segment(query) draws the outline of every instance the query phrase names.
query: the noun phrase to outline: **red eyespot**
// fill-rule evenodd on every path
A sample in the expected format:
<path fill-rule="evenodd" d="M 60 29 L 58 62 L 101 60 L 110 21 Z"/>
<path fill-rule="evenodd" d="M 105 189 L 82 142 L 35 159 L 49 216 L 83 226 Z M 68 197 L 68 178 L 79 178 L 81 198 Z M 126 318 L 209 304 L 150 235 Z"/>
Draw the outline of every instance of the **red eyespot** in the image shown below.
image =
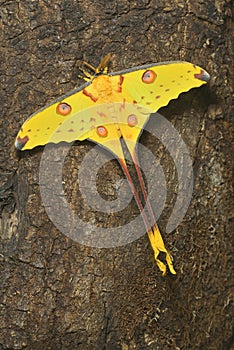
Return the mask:
<path fill-rule="evenodd" d="M 62 115 L 62 116 L 66 116 L 70 113 L 72 109 L 71 106 L 64 102 L 59 104 L 58 105 L 56 109 L 56 113 Z"/>
<path fill-rule="evenodd" d="M 99 126 L 98 128 L 97 126 L 97 134 L 101 137 L 105 137 L 109 134 L 108 133 L 107 129 L 103 126 Z"/>
<path fill-rule="evenodd" d="M 126 121 L 128 121 L 128 125 L 131 127 L 135 126 L 137 123 L 137 117 L 133 114 L 128 116 L 128 120 Z"/>
<path fill-rule="evenodd" d="M 155 72 L 151 70 L 147 70 L 147 72 L 146 70 L 142 76 L 142 81 L 147 84 L 153 83 L 157 76 Z"/>

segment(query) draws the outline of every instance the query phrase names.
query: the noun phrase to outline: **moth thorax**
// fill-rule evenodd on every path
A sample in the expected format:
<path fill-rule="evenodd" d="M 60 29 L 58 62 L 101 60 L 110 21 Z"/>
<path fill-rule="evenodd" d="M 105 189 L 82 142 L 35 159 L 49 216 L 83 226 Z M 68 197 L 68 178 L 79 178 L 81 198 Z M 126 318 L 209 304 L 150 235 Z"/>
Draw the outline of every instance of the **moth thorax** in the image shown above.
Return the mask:
<path fill-rule="evenodd" d="M 104 98 L 109 95 L 111 95 L 113 90 L 112 91 L 112 86 L 111 81 L 109 76 L 105 75 L 103 75 L 96 77 L 93 81 L 93 86 L 95 89 L 98 95 L 99 99 L 103 97 Z"/>

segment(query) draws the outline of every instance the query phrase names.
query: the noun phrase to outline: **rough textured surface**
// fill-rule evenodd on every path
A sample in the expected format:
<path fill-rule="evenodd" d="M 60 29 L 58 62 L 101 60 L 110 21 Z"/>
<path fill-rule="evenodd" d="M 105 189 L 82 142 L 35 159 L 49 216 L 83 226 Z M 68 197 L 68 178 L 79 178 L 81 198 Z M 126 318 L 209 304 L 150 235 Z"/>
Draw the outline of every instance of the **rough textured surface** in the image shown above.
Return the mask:
<path fill-rule="evenodd" d="M 231 155 L 231 3 L 227 1 L 160 0 L 120 1 L 27 1 L 0 1 L 1 57 L 0 77 L 1 81 L 0 157 L 1 177 L 1 250 L 0 349 L 57 349 L 101 349 L 116 350 L 195 349 L 224 350 L 233 349 L 232 337 L 231 282 Z M 172 60 L 187 60 L 206 68 L 212 77 L 210 85 L 181 96 L 160 111 L 178 130 L 189 148 L 194 164 L 194 193 L 187 215 L 177 229 L 170 234 L 164 234 L 165 241 L 174 257 L 178 276 L 162 278 L 154 262 L 152 252 L 146 235 L 130 245 L 113 249 L 98 249 L 82 246 L 61 234 L 48 219 L 40 197 L 38 171 L 43 147 L 18 155 L 12 146 L 18 130 L 25 119 L 38 108 L 81 83 L 77 76 L 77 60 L 86 60 L 94 65 L 98 64 L 101 56 L 108 52 L 112 53 L 112 69 L 117 70 L 153 62 Z M 163 146 L 145 132 L 140 141 L 155 153 L 162 164 L 168 181 L 167 203 L 159 222 L 163 233 L 175 199 L 176 177 L 172 161 Z M 123 177 L 116 162 L 107 164 L 98 183 L 99 189 L 109 200 L 115 196 L 115 182 Z M 69 167 L 65 172 L 68 185 L 84 157 L 92 146 L 88 141 L 74 145 L 68 158 Z M 133 202 L 125 211 L 126 218 L 136 213 L 136 207 Z M 123 218 L 114 216 L 107 219 L 110 226 L 119 224 Z M 78 203 L 73 192 L 68 193 L 74 206 Z"/>

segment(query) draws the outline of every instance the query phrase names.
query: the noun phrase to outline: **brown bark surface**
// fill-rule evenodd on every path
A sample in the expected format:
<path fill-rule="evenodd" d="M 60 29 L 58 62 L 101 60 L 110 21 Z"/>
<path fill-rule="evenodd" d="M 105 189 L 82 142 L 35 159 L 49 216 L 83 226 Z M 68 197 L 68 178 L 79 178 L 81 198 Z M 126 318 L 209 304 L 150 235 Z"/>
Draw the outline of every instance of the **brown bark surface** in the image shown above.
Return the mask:
<path fill-rule="evenodd" d="M 0 349 L 55 350 L 92 350 L 134 350 L 196 349 L 223 350 L 232 349 L 232 301 L 231 190 L 231 67 L 232 63 L 231 38 L 231 2 L 219 0 L 195 1 L 190 0 L 88 1 L 30 1 L 0 1 L 1 57 L 0 75 L 1 117 L 0 157 L 1 177 L 0 197 L 1 233 L 0 258 L 1 269 L 0 322 Z M 162 277 L 154 261 L 152 250 L 146 235 L 126 246 L 109 249 L 101 249 L 84 246 L 63 235 L 48 218 L 40 196 L 39 169 L 43 146 L 18 155 L 13 146 L 15 137 L 24 120 L 39 108 L 82 83 L 78 77 L 77 60 L 85 60 L 96 66 L 105 53 L 111 53 L 111 70 L 115 71 L 149 63 L 173 60 L 186 60 L 205 68 L 211 75 L 211 83 L 181 96 L 160 111 L 176 128 L 189 148 L 194 168 L 194 192 L 187 214 L 176 230 L 167 234 L 165 228 L 176 198 L 177 179 L 172 160 L 162 144 L 146 133 L 142 135 L 141 142 L 152 151 L 163 166 L 168 188 L 166 205 L 159 222 L 166 245 L 173 256 L 177 275 Z M 76 193 L 76 176 L 83 158 L 93 146 L 90 141 L 76 142 L 70 151 L 64 173 L 68 198 L 77 212 L 84 211 L 82 199 Z M 117 162 L 113 161 L 106 164 L 98 180 L 98 188 L 105 199 L 116 199 L 115 182 L 124 177 Z M 99 216 L 92 212 L 83 213 L 88 220 L 111 227 L 117 226 L 138 213 L 133 200 L 121 215 Z"/>

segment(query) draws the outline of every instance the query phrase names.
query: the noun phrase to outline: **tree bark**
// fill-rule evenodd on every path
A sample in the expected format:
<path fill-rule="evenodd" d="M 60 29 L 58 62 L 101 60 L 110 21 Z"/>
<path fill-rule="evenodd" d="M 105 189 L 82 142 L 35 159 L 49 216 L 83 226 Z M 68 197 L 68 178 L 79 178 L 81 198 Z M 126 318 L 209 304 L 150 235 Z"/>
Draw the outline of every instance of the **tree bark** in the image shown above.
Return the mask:
<path fill-rule="evenodd" d="M 52 1 L 1 1 L 1 113 L 0 163 L 1 169 L 1 255 L 1 290 L 0 349 L 54 350 L 79 349 L 131 350 L 136 349 L 194 349 L 225 350 L 232 349 L 231 265 L 231 160 L 231 68 L 232 64 L 231 37 L 231 1 L 155 1 L 143 0 L 132 2 L 121 0 L 117 2 L 104 0 L 97 2 L 67 0 L 63 2 Z M 176 60 L 189 61 L 206 69 L 211 75 L 210 84 L 181 96 L 159 111 L 177 130 L 188 147 L 193 162 L 194 180 L 194 191 L 188 211 L 180 225 L 171 233 L 166 233 L 166 225 L 175 204 L 178 178 L 171 158 L 164 145 L 148 133 L 142 133 L 141 142 L 162 164 L 168 189 L 165 207 L 158 221 L 166 245 L 173 256 L 177 275 L 162 277 L 155 263 L 147 234 L 130 244 L 113 248 L 98 248 L 82 245 L 61 233 L 49 219 L 40 195 L 39 167 L 44 148 L 40 147 L 18 154 L 13 146 L 16 134 L 28 116 L 51 101 L 82 83 L 78 75 L 77 61 L 84 60 L 96 66 L 106 53 L 111 53 L 111 72 L 149 63 Z M 124 224 L 139 213 L 133 200 L 121 214 L 107 216 L 88 209 L 78 191 L 77 173 L 85 156 L 94 145 L 89 141 L 75 142 L 68 154 L 64 171 L 66 195 L 72 208 L 89 223 L 93 222 L 98 226 L 112 227 Z M 104 199 L 111 200 L 116 199 L 116 183 L 124 178 L 118 163 L 113 160 L 101 168 L 98 179 L 98 189 Z M 154 165 L 147 175 L 154 182 Z M 107 153 L 100 151 L 107 160 Z M 155 178 L 155 186 L 161 186 Z M 88 176 L 92 174 L 91 163 Z M 150 127 L 155 127 L 152 119 Z"/>

